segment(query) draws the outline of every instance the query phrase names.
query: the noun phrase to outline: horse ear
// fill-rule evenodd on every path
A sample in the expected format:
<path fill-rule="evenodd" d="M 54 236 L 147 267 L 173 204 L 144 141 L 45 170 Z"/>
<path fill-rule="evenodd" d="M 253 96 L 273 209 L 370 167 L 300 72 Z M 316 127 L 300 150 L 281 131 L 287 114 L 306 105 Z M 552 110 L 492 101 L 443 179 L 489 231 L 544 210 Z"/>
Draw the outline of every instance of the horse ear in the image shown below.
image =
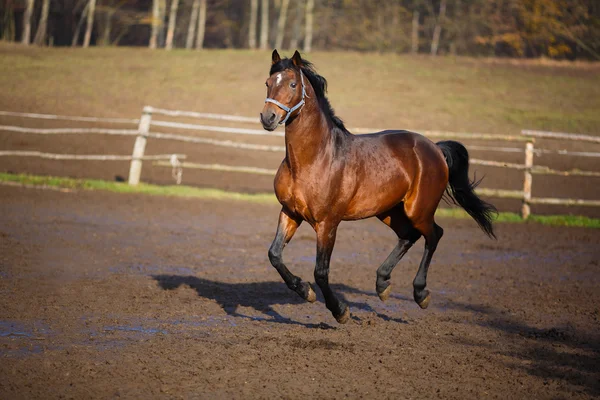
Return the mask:
<path fill-rule="evenodd" d="M 302 58 L 301 58 L 300 54 L 297 49 L 292 57 L 292 61 L 295 66 L 299 68 L 303 66 Z"/>
<path fill-rule="evenodd" d="M 276 49 L 274 49 L 272 53 L 272 65 L 275 64 L 281 60 L 280 56 Z"/>

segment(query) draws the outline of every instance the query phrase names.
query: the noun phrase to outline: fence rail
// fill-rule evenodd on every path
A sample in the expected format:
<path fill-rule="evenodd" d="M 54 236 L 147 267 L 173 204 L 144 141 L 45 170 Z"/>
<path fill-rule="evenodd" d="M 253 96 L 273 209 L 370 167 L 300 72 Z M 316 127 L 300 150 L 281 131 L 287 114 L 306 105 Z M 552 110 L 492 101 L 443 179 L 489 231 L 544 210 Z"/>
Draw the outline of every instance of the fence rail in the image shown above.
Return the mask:
<path fill-rule="evenodd" d="M 228 172 L 234 172 L 273 176 L 277 173 L 277 169 L 270 169 L 254 167 L 242 166 L 234 166 L 218 164 L 206 164 L 187 162 L 181 165 L 186 168 L 217 171 Z M 153 163 L 153 165 L 160 166 L 170 166 L 170 164 L 162 161 L 158 161 Z"/>
<path fill-rule="evenodd" d="M 46 135 L 71 134 L 97 134 L 120 135 L 126 135 L 135 136 L 138 134 L 138 130 L 130 129 L 113 129 L 91 128 L 30 128 L 7 125 L 0 125 L 0 130 L 21 133 L 28 133 Z"/>
<path fill-rule="evenodd" d="M 110 161 L 129 161 L 134 159 L 134 156 L 124 155 L 91 155 L 69 154 L 64 154 L 48 153 L 36 151 L 0 151 L 0 156 L 38 157 L 39 158 L 59 160 L 87 160 Z M 178 159 L 184 159 L 187 157 L 183 154 L 165 154 L 161 155 L 146 155 L 140 158 L 142 160 L 152 161 L 157 160 L 171 160 L 174 156 Z"/>
<path fill-rule="evenodd" d="M 138 123 L 138 129 L 70 128 L 53 128 L 49 129 L 29 128 L 10 125 L 0 125 L 0 131 L 8 131 L 46 135 L 69 134 L 98 134 L 136 136 L 132 155 L 83 155 L 46 153 L 37 151 L 0 151 L 0 156 L 18 156 L 37 157 L 60 160 L 99 160 L 103 161 L 130 160 L 129 184 L 134 185 L 139 184 L 143 161 L 154 161 L 152 165 L 173 167 L 173 176 L 180 184 L 182 175 L 182 168 L 267 175 L 274 175 L 277 170 L 257 167 L 188 162 L 182 163 L 186 156 L 182 154 L 163 155 L 144 155 L 148 138 L 218 146 L 257 151 L 284 152 L 286 147 L 269 145 L 247 143 L 170 133 L 152 132 L 151 126 L 189 130 L 261 136 L 284 136 L 284 132 L 267 132 L 263 130 L 152 120 L 153 114 L 175 117 L 180 117 L 249 123 L 259 123 L 258 118 L 177 110 L 170 110 L 146 106 L 140 119 L 82 117 L 0 111 L 0 116 L 90 122 L 101 122 L 125 124 Z M 501 135 L 478 133 L 432 131 L 421 131 L 424 135 L 433 138 L 444 138 L 474 140 L 517 142 L 526 142 L 524 147 L 489 146 L 475 145 L 467 146 L 472 150 L 511 153 L 524 153 L 525 157 L 523 164 L 472 158 L 470 164 L 520 170 L 524 173 L 523 190 L 514 190 L 478 188 L 476 193 L 490 197 L 517 199 L 522 201 L 521 215 L 526 219 L 530 214 L 530 204 L 537 204 L 579 206 L 600 206 L 600 200 L 560 198 L 540 198 L 532 196 L 532 183 L 534 174 L 546 175 L 600 177 L 600 172 L 575 169 L 565 171 L 557 170 L 541 165 L 534 165 L 534 155 L 550 154 L 585 157 L 600 157 L 599 152 L 538 149 L 534 148 L 534 139 L 567 140 L 600 143 L 600 137 L 586 135 L 527 130 L 523 130 L 520 135 Z M 358 134 L 379 131 L 376 129 L 356 128 L 352 130 Z"/>
<path fill-rule="evenodd" d="M 211 119 L 229 121 L 237 122 L 241 122 L 258 123 L 260 118 L 256 117 L 248 117 L 231 115 L 208 113 L 201 113 L 189 111 L 173 110 L 162 109 L 153 107 L 149 107 L 148 109 L 151 113 L 164 115 L 176 117 L 188 117 L 202 119 Z"/>
<path fill-rule="evenodd" d="M 285 151 L 285 146 L 279 146 L 255 144 L 236 142 L 229 140 L 219 140 L 208 138 L 188 136 L 168 133 L 155 133 L 149 132 L 147 136 L 151 138 L 180 141 L 190 143 L 207 144 L 218 146 L 242 149 L 275 152 L 281 152 Z"/>
<path fill-rule="evenodd" d="M 135 124 L 140 123 L 138 119 L 110 118 L 87 117 L 77 116 L 67 116 L 48 114 L 30 113 L 26 113 L 6 111 L 0 111 L 0 116 L 6 116 L 28 118 L 38 119 L 57 120 L 77 121 L 84 122 L 98 122 L 131 124 Z"/>
<path fill-rule="evenodd" d="M 552 132 L 543 131 L 527 130 L 522 130 L 522 135 L 527 137 L 538 138 L 553 139 L 575 141 L 582 141 L 587 142 L 600 143 L 600 137 L 587 135 L 566 133 Z"/>

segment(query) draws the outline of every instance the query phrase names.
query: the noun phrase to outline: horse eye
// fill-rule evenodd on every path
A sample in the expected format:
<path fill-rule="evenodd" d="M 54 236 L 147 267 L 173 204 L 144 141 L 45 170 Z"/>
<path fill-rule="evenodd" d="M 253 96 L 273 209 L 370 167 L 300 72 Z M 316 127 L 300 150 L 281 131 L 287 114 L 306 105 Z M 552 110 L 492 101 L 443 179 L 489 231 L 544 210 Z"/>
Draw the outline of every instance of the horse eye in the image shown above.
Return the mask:
<path fill-rule="evenodd" d="M 266 82 L 265 81 L 265 86 L 268 87 L 268 83 Z"/>
<path fill-rule="evenodd" d="M 290 84 L 291 89 L 292 88 L 296 88 L 297 84 L 293 82 Z"/>

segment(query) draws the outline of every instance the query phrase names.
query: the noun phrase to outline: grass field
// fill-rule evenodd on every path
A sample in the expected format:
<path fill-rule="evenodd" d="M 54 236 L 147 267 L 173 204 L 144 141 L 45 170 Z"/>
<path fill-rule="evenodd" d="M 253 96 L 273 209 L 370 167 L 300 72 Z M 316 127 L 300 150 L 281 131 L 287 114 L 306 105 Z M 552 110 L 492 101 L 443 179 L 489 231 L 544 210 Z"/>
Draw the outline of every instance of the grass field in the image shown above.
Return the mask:
<path fill-rule="evenodd" d="M 485 59 L 351 53 L 325 53 L 317 52 L 306 57 L 314 62 L 319 72 L 329 80 L 330 99 L 339 116 L 345 120 L 348 127 L 397 128 L 417 130 L 441 130 L 504 133 L 518 133 L 522 128 L 583 133 L 600 133 L 600 64 L 539 61 L 520 62 Z M 82 49 L 60 48 L 28 48 L 0 42 L 0 110 L 109 117 L 137 117 L 145 104 L 159 107 L 254 116 L 261 110 L 265 93 L 264 83 L 270 64 L 270 52 L 236 50 L 217 50 L 194 52 L 179 50 L 169 52 L 135 48 L 98 48 Z"/>

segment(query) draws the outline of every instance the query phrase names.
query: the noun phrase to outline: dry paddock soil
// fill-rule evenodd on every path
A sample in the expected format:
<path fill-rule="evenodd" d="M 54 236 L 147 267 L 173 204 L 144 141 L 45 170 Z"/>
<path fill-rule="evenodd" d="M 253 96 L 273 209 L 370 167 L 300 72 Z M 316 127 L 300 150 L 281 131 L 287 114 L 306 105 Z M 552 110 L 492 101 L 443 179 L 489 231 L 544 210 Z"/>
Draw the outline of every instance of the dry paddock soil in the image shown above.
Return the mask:
<path fill-rule="evenodd" d="M 411 300 L 411 282 L 421 255 L 422 241 L 409 252 L 393 274 L 393 295 L 384 305 L 375 294 L 375 270 L 394 245 L 394 234 L 376 220 L 341 224 L 330 277 L 336 291 L 351 305 L 352 319 L 345 325 L 338 325 L 322 303 L 307 304 L 287 289 L 265 256 L 276 226 L 278 207 L 244 202 L 169 198 L 84 191 L 64 192 L 1 186 L 0 203 L 0 399 L 69 398 L 352 398 L 535 399 L 592 398 L 600 396 L 599 250 L 600 230 L 547 227 L 535 224 L 497 224 L 498 241 L 487 239 L 471 220 L 440 219 L 446 233 L 435 256 L 429 275 L 432 303 L 424 312 Z M 315 247 L 314 233 L 303 225 L 283 254 L 293 272 L 311 281 Z"/>

